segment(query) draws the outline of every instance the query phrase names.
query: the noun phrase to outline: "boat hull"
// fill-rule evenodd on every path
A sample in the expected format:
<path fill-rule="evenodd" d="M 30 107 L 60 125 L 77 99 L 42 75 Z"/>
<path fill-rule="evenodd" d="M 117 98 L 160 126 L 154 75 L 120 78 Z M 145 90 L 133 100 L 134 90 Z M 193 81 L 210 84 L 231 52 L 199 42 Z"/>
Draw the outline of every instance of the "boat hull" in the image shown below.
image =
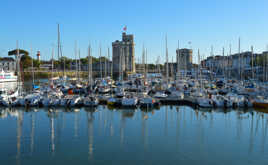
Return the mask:
<path fill-rule="evenodd" d="M 261 108 L 268 109 L 268 103 L 266 103 L 254 102 L 253 105 L 254 108 Z"/>
<path fill-rule="evenodd" d="M 18 80 L 16 78 L 12 78 L 10 79 L 0 79 L 0 83 L 11 82 L 16 82 Z"/>

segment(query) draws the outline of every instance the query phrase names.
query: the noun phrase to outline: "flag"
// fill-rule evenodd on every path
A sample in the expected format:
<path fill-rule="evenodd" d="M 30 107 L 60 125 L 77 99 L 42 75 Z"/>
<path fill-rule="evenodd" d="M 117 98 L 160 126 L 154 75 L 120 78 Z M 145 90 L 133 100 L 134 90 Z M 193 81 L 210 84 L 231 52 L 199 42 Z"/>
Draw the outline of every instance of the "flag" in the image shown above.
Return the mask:
<path fill-rule="evenodd" d="M 127 30 L 127 26 L 126 25 L 123 29 L 123 31 L 126 31 Z"/>

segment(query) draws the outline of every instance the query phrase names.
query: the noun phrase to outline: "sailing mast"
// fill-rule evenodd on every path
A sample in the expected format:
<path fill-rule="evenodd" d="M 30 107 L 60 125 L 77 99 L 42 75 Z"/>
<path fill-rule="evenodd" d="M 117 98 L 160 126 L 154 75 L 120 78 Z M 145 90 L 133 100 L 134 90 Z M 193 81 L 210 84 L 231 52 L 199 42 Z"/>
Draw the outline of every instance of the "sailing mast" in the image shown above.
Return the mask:
<path fill-rule="evenodd" d="M 91 83 L 90 78 L 91 78 L 90 73 L 90 44 L 88 47 L 88 84 L 90 84 Z"/>
<path fill-rule="evenodd" d="M 31 60 L 32 64 L 32 88 L 34 88 L 34 67 L 33 69 L 34 64 L 33 59 L 34 57 L 32 51 L 32 47 L 31 45 L 30 51 L 31 55 L 30 55 L 32 58 L 32 62 Z"/>
<path fill-rule="evenodd" d="M 211 56 L 212 58 L 210 68 L 211 66 L 210 70 L 211 68 L 211 81 L 214 77 L 214 74 L 213 76 L 214 73 L 214 69 L 215 71 L 214 66 L 214 62 L 215 64 L 214 60 L 215 62 L 214 55 L 214 49 L 212 45 L 211 47 Z"/>
<path fill-rule="evenodd" d="M 88 54 L 88 61 L 89 65 L 88 63 L 89 69 L 88 67 L 89 72 L 89 76 L 88 74 L 89 77 L 90 89 L 92 91 L 93 78 L 92 67 L 92 62 L 91 49 L 91 45 L 89 45 Z"/>
<path fill-rule="evenodd" d="M 146 78 L 146 74 L 145 61 L 145 51 L 144 46 L 143 44 L 142 58 L 143 71 L 144 77 L 144 82 Z"/>
<path fill-rule="evenodd" d="M 168 62 L 168 54 L 167 41 L 167 34 L 165 38 L 166 42 L 166 80 L 168 85 L 169 79 L 169 75 Z"/>
<path fill-rule="evenodd" d="M 226 72 L 225 66 L 226 68 L 225 63 L 225 51 L 224 46 L 222 50 L 223 59 L 222 68 L 224 78 L 225 80 Z"/>
<path fill-rule="evenodd" d="M 58 39 L 57 50 L 58 48 L 57 52 L 58 56 L 57 54 L 58 58 L 58 59 L 60 66 L 59 65 L 61 71 L 63 68 L 63 78 L 65 78 L 65 57 L 63 60 L 62 56 L 63 58 L 62 53 L 62 48 L 60 40 L 60 25 L 58 24 L 57 32 L 58 34 Z"/>
<path fill-rule="evenodd" d="M 113 61 L 111 59 L 111 61 L 110 74 L 112 80 L 113 77 Z M 110 61 L 110 51 L 108 46 L 108 58 Z M 108 66 L 110 65 L 110 63 L 108 63 Z M 109 61 L 108 60 L 108 62 L 109 62 Z M 109 68 L 109 67 L 108 67 L 108 68 Z"/>
<path fill-rule="evenodd" d="M 52 68 L 51 79 L 53 85 L 53 79 L 54 65 L 54 47 L 52 47 L 52 61 L 51 59 L 52 65 L 51 63 Z"/>
<path fill-rule="evenodd" d="M 268 55 L 267 57 L 268 53 L 268 45 L 266 45 L 266 51 L 264 60 L 265 62 L 265 81 L 267 81 L 268 77 L 268 60 L 267 62 L 268 58 Z"/>
<path fill-rule="evenodd" d="M 180 54 L 179 43 L 179 39 L 178 41 L 178 47 L 177 51 L 178 49 L 177 58 L 177 80 L 179 80 L 180 74 L 179 62 Z"/>
<path fill-rule="evenodd" d="M 253 46 L 251 46 L 251 68 L 252 78 L 254 81 L 254 72 L 253 68 L 254 68 L 253 62 L 254 58 L 253 55 L 254 57 L 253 52 Z"/>
<path fill-rule="evenodd" d="M 75 74 L 77 80 L 78 75 L 77 71 L 78 67 L 77 62 L 77 41 L 75 41 L 75 67 L 76 65 L 75 70 Z"/>
<path fill-rule="evenodd" d="M 59 23 L 57 27 L 58 38 L 57 51 L 58 58 L 60 65 L 60 69 L 62 64 L 61 62 L 60 59 L 61 61 L 60 56 L 60 30 L 58 29 L 60 29 L 59 25 L 60 27 Z"/>
<path fill-rule="evenodd" d="M 158 65 L 157 66 L 159 75 L 161 73 L 160 62 L 160 56 L 158 56 Z"/>
<path fill-rule="evenodd" d="M 197 79 L 200 79 L 201 71 L 200 57 L 200 52 L 198 48 L 198 63 L 199 65 L 198 66 L 199 70 L 198 68 L 199 74 L 199 76 L 197 73 Z M 201 84 L 202 86 L 202 83 Z"/>
<path fill-rule="evenodd" d="M 78 82 L 80 82 L 80 75 L 81 67 L 80 54 L 80 48 L 78 51 Z"/>
<path fill-rule="evenodd" d="M 238 46 L 239 60 L 239 72 L 240 80 L 242 80 L 242 76 L 241 65 L 241 60 L 240 47 L 240 38 L 239 36 Z"/>
<path fill-rule="evenodd" d="M 171 69 L 171 78 L 173 81 L 173 75 L 174 77 L 173 73 L 174 69 L 173 71 L 173 57 L 172 55 L 171 67 L 170 71 Z"/>
<path fill-rule="evenodd" d="M 104 63 L 105 61 L 104 66 L 104 76 L 106 79 L 107 75 L 107 61 L 106 57 L 108 56 L 108 50 L 107 52 L 107 56 L 104 57 Z"/>
<path fill-rule="evenodd" d="M 231 44 L 229 45 L 230 49 L 229 52 L 230 60 L 229 58 L 231 65 L 229 68 L 230 68 L 229 71 L 229 78 L 231 78 L 231 74 L 233 66 L 232 63 L 232 59 L 231 48 Z"/>
<path fill-rule="evenodd" d="M 122 67 L 121 68 L 121 79 L 123 82 L 124 78 L 125 64 L 125 51 L 123 46 L 122 50 L 121 63 Z"/>
<path fill-rule="evenodd" d="M 119 81 L 121 82 L 122 77 L 121 76 L 121 71 L 123 66 L 122 65 L 122 48 L 118 48 L 120 49 L 119 52 L 120 50 L 119 59 L 119 68 L 118 66 L 119 72 Z"/>
<path fill-rule="evenodd" d="M 100 50 L 99 54 L 100 52 L 99 57 L 99 61 L 100 67 L 101 79 L 103 78 L 102 71 L 101 57 L 102 54 L 101 49 L 101 44 L 100 46 Z"/>
<path fill-rule="evenodd" d="M 147 58 L 147 48 L 145 48 L 145 70 L 146 80 L 147 82 L 147 78 L 148 68 L 147 61 L 148 63 Z"/>
<path fill-rule="evenodd" d="M 21 72 L 20 67 L 21 67 L 20 64 L 20 59 L 19 44 L 17 40 L 16 45 L 17 49 L 17 53 L 16 58 L 17 56 L 16 60 L 17 58 L 17 75 L 18 89 L 19 95 L 21 95 L 21 75 L 20 70 Z"/>

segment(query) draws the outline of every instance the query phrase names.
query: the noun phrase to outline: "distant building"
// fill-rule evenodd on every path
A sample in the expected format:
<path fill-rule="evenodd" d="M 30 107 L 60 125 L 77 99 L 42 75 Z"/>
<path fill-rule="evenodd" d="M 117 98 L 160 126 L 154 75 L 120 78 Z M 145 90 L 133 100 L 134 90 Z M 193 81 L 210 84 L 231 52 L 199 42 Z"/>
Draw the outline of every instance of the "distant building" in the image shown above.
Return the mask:
<path fill-rule="evenodd" d="M 188 49 L 184 48 L 185 49 L 178 49 L 176 50 L 177 60 L 179 65 L 179 69 L 182 70 L 191 70 L 192 64 L 192 53 L 193 53 L 192 49 Z"/>
<path fill-rule="evenodd" d="M 45 64 L 40 64 L 39 68 L 45 70 L 52 70 L 52 64 L 48 63 L 43 63 Z"/>
<path fill-rule="evenodd" d="M 112 49 L 113 72 L 115 74 L 119 74 L 120 71 L 130 73 L 134 73 L 135 71 L 135 60 L 134 41 L 134 36 L 132 35 L 127 35 L 124 31 L 122 34 L 122 41 L 120 41 L 116 40 L 116 41 L 112 43 L 112 45 L 113 51 Z"/>
<path fill-rule="evenodd" d="M 257 66 L 253 65 L 252 67 L 253 62 L 257 60 L 259 58 L 265 56 L 268 52 L 264 52 L 260 54 L 254 53 L 253 55 L 251 51 L 247 51 L 245 52 L 237 53 L 232 55 L 226 56 L 216 55 L 218 56 L 211 56 L 201 62 L 202 66 L 203 67 L 217 74 L 230 74 L 231 76 L 239 78 L 240 76 L 244 77 L 251 76 L 252 72 L 253 71 L 254 71 L 256 75 L 258 71 L 261 66 Z"/>
<path fill-rule="evenodd" d="M 0 69 L 2 69 L 8 71 L 15 71 L 16 69 L 16 62 L 13 58 L 9 57 L 3 57 L 5 58 L 1 58 L 0 61 Z"/>

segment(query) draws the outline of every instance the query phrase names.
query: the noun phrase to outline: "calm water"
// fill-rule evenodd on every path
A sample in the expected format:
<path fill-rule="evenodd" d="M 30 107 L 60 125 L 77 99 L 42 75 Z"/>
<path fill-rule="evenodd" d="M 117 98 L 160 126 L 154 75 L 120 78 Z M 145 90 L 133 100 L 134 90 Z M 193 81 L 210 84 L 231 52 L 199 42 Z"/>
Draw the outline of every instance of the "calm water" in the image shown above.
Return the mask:
<path fill-rule="evenodd" d="M 155 110 L 150 112 L 145 112 L 138 110 L 110 110 L 103 106 L 99 106 L 95 111 L 90 109 L 74 109 L 70 112 L 60 109 L 55 110 L 43 109 L 33 109 L 29 110 L 19 109 L 1 109 L 0 128 L 0 161 L 2 165 L 13 164 L 53 164 L 180 164 L 220 164 L 224 165 L 229 164 L 268 164 L 268 139 L 267 135 L 268 125 L 268 115 L 261 112 L 252 111 L 248 112 L 238 110 L 225 112 L 220 110 L 208 111 L 194 110 L 188 107 L 163 107 L 159 110 Z"/>

